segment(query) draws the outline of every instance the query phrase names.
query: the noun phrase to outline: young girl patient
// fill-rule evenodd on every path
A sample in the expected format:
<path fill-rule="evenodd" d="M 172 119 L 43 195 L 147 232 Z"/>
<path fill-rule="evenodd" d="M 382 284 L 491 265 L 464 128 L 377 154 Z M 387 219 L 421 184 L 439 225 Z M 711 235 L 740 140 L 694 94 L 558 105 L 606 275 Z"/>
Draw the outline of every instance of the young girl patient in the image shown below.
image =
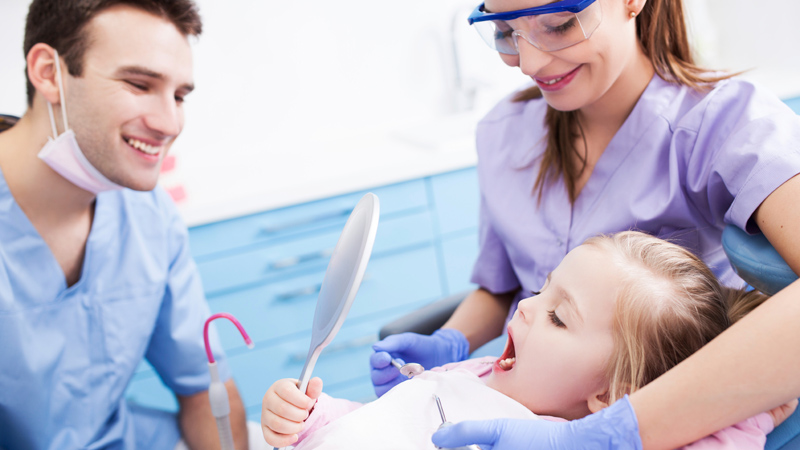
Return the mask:
<path fill-rule="evenodd" d="M 429 438 L 442 422 L 432 394 L 439 396 L 449 422 L 507 417 L 532 419 L 544 415 L 549 420 L 574 420 L 599 410 L 641 387 L 679 363 L 767 298 L 762 293 L 724 288 L 700 259 L 678 246 L 639 232 L 627 232 L 593 238 L 571 251 L 548 277 L 540 292 L 521 302 L 507 328 L 508 338 L 504 352 L 499 358 L 489 357 L 455 363 L 431 370 L 400 384 L 374 402 L 363 405 L 321 394 L 322 382 L 318 377 L 311 380 L 305 396 L 296 388 L 296 380 L 285 379 L 275 382 L 265 394 L 262 406 L 262 427 L 266 441 L 272 446 L 296 445 L 298 450 L 311 448 L 386 449 L 435 448 Z M 693 444 L 689 448 L 763 448 L 767 434 L 795 409 L 797 401 L 754 417 Z"/>

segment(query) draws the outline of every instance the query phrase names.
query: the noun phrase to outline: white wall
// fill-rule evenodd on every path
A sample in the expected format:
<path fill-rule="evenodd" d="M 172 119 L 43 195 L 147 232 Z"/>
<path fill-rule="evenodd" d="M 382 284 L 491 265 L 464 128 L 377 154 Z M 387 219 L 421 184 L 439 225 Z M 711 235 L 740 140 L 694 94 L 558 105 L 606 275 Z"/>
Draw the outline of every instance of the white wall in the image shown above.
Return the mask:
<path fill-rule="evenodd" d="M 695 39 L 695 48 L 701 61 L 709 68 L 734 71 L 747 71 L 743 76 L 757 81 L 765 85 L 783 98 L 800 96 L 800 27 L 797 22 L 800 17 L 800 0 L 684 0 L 689 14 L 690 29 Z"/>
<path fill-rule="evenodd" d="M 0 113 L 10 114 L 20 116 L 24 113 L 26 105 L 25 94 L 25 61 L 22 46 L 26 16 L 29 1 L 21 0 L 0 0 L 0 47 Z"/>
<path fill-rule="evenodd" d="M 495 89 L 482 89 L 477 101 L 484 109 L 525 80 L 521 74 L 501 64 L 496 54 L 488 50 L 465 21 L 474 0 L 398 1 L 353 0 L 345 3 L 326 0 L 289 1 L 243 0 L 198 0 L 204 23 L 204 33 L 194 45 L 196 90 L 186 99 L 186 128 L 173 147 L 181 172 L 180 177 L 193 201 L 201 201 L 201 207 L 242 196 L 271 197 L 250 209 L 270 207 L 422 175 L 449 167 L 441 154 L 429 168 L 418 158 L 418 168 L 410 171 L 411 161 L 399 162 L 397 158 L 410 157 L 409 147 L 385 145 L 385 135 L 426 134 L 425 126 L 451 113 L 462 100 L 454 85 L 452 35 L 459 35 L 458 49 L 468 82 L 495 85 Z M 22 38 L 28 0 L 0 0 L 0 28 L 4 44 L 0 48 L 0 112 L 21 115 L 25 110 Z M 471 143 L 469 127 L 461 134 Z"/>
<path fill-rule="evenodd" d="M 278 134 L 360 132 L 364 129 L 411 117 L 442 114 L 448 110 L 451 99 L 448 89 L 451 74 L 450 27 L 453 16 L 459 11 L 457 23 L 461 31 L 470 31 L 470 42 L 481 51 L 464 52 L 481 61 L 492 61 L 481 69 L 487 79 L 497 79 L 496 71 L 524 80 L 495 62 L 497 57 L 479 46 L 480 42 L 466 24 L 467 9 L 457 9 L 465 0 L 410 1 L 402 2 L 356 0 L 345 3 L 328 1 L 279 2 L 260 0 L 199 0 L 205 31 L 195 46 L 195 71 L 197 91 L 188 98 L 187 109 L 192 116 L 187 126 L 205 130 L 204 142 L 208 141 L 207 132 L 224 127 L 225 143 L 235 134 L 258 135 L 254 131 L 267 129 Z M 25 111 L 22 42 L 28 0 L 0 0 L 0 77 L 0 111 L 17 114 Z"/>

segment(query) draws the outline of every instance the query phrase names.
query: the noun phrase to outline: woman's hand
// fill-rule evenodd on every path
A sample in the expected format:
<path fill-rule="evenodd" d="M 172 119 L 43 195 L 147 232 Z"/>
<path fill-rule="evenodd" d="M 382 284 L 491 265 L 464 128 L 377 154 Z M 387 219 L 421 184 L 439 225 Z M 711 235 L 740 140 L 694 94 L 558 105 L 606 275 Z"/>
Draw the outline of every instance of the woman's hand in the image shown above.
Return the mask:
<path fill-rule="evenodd" d="M 322 392 L 322 380 L 316 376 L 310 380 L 305 395 L 299 391 L 297 384 L 298 380 L 294 379 L 282 379 L 275 382 L 268 390 L 262 400 L 262 414 L 261 418 L 262 432 L 267 443 L 275 447 L 283 447 L 295 443 L 298 439 L 298 433 L 303 429 L 304 423 Z"/>
<path fill-rule="evenodd" d="M 376 395 L 380 397 L 394 386 L 409 378 L 400 374 L 398 369 L 391 364 L 392 358 L 399 358 L 405 363 L 419 363 L 427 370 L 449 363 L 464 360 L 469 356 L 469 343 L 463 333 L 454 329 L 439 329 L 429 336 L 410 332 L 389 336 L 373 345 L 373 353 L 370 358 L 371 372 L 371 377 Z"/>
<path fill-rule="evenodd" d="M 455 448 L 473 444 L 479 445 L 482 450 L 516 450 L 520 449 L 555 450 L 579 450 L 583 449 L 610 450 L 641 450 L 642 446 L 635 414 L 626 395 L 609 407 L 578 420 L 563 422 L 555 422 L 544 420 L 520 419 L 498 419 L 483 421 L 464 421 L 439 430 L 432 437 L 433 444 L 443 448 Z"/>

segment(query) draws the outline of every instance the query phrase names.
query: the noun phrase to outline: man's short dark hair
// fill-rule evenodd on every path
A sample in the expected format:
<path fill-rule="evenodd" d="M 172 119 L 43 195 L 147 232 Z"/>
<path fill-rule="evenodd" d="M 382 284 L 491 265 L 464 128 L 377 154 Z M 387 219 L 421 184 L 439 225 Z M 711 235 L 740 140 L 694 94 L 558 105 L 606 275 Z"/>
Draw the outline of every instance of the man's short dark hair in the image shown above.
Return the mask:
<path fill-rule="evenodd" d="M 125 5 L 140 9 L 168 20 L 185 36 L 199 36 L 202 30 L 202 22 L 196 5 L 193 0 L 34 0 L 30 6 L 27 17 L 23 50 L 26 57 L 31 48 L 38 43 L 45 43 L 56 49 L 65 60 L 69 73 L 73 76 L 82 76 L 84 55 L 90 43 L 85 28 L 87 23 L 100 12 L 117 5 Z M 35 89 L 29 79 L 27 85 L 27 105 L 32 106 Z"/>

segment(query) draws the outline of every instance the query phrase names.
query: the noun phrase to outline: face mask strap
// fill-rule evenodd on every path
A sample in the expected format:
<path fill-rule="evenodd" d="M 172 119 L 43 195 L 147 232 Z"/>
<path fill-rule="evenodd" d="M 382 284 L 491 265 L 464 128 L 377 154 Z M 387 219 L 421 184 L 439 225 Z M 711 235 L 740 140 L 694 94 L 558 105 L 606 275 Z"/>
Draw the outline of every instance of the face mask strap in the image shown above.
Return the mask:
<path fill-rule="evenodd" d="M 69 128 L 66 111 L 65 99 L 60 66 L 60 62 L 57 50 L 54 49 L 54 53 L 56 69 L 56 79 L 59 90 L 60 103 L 65 133 Z M 51 104 L 48 100 L 47 104 L 54 138 L 58 137 L 57 129 Z"/>
<path fill-rule="evenodd" d="M 50 121 L 53 135 L 53 139 L 57 139 L 58 138 L 58 134 L 57 129 L 55 122 L 53 110 L 51 103 L 47 100 L 47 106 L 49 114 Z"/>

